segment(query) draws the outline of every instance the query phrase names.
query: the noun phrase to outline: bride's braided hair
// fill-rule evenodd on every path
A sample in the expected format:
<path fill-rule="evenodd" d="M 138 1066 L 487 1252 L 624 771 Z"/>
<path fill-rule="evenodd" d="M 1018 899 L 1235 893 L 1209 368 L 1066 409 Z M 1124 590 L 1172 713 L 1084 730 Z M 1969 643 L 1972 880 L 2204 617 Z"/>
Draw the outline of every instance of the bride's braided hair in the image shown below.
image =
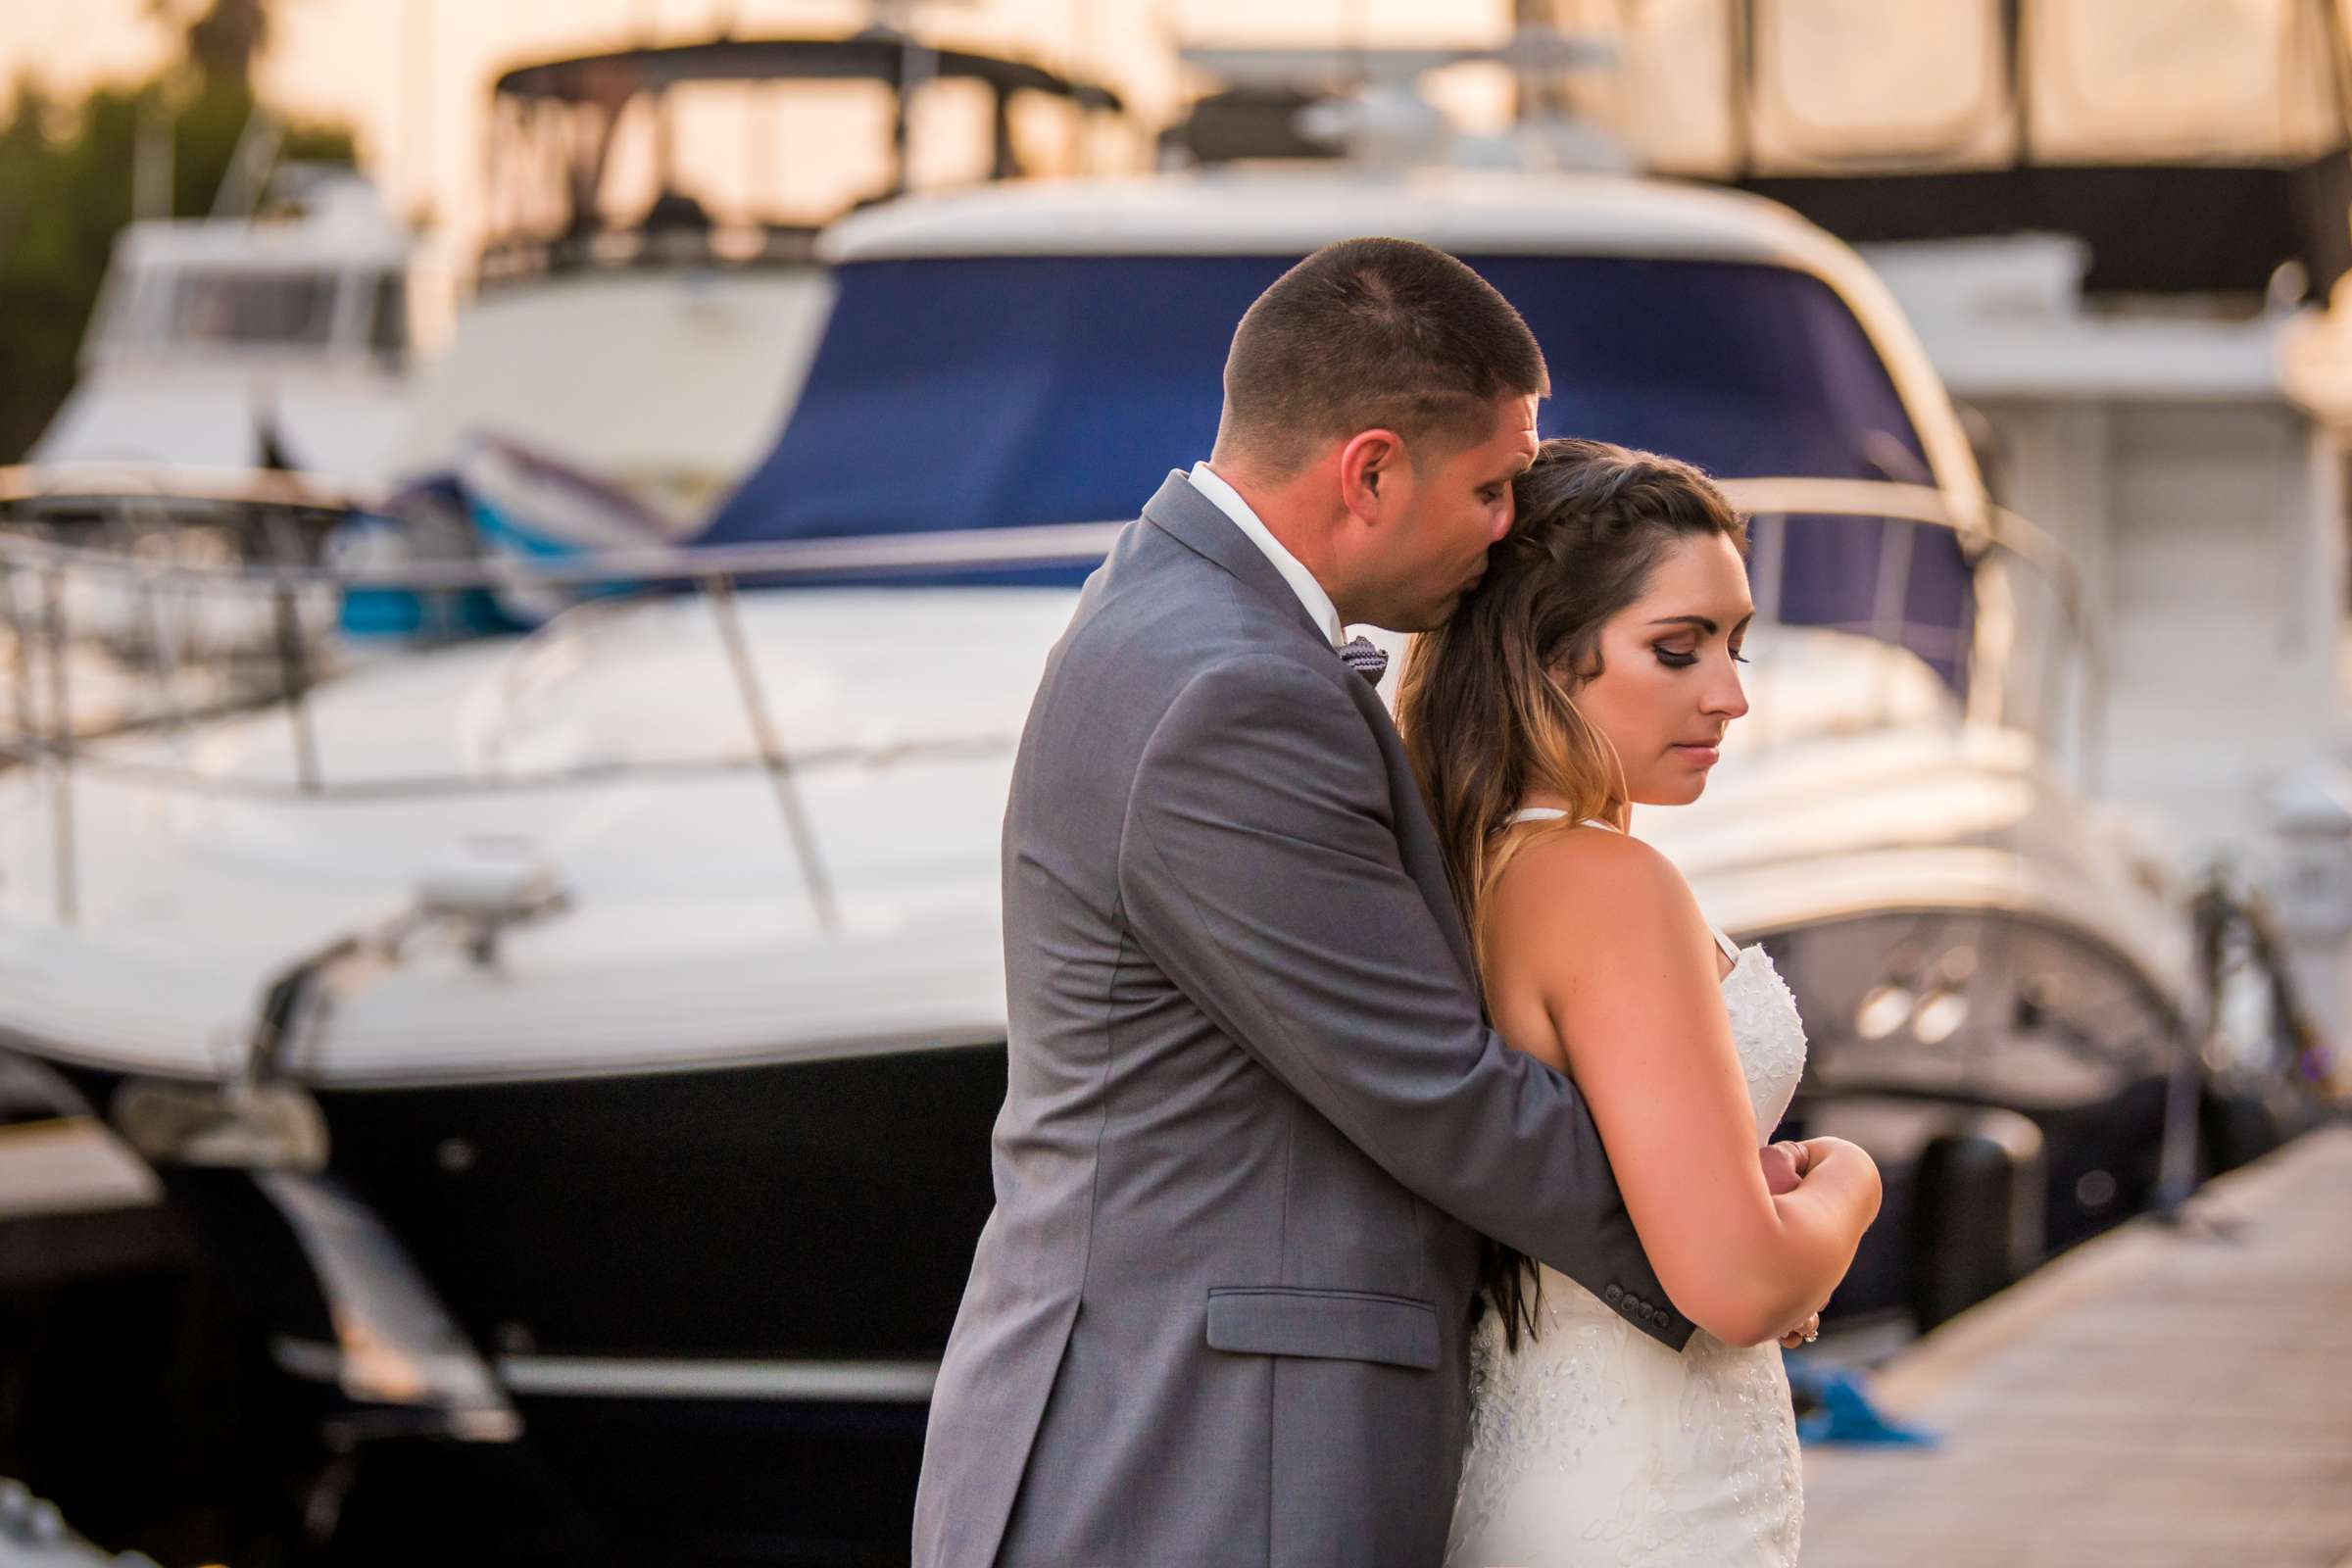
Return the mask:
<path fill-rule="evenodd" d="M 1572 690 L 1601 672 L 1600 632 L 1610 617 L 1640 598 L 1656 564 L 1681 538 L 1722 534 L 1745 554 L 1746 522 L 1701 470 L 1679 460 L 1597 441 L 1560 438 L 1543 444 L 1534 463 L 1514 483 L 1515 528 L 1490 552 L 1487 574 L 1444 627 L 1417 637 L 1406 659 L 1397 701 L 1397 724 L 1443 843 L 1453 893 L 1483 969 L 1486 956 L 1485 906 L 1505 865 L 1534 838 L 1596 817 L 1625 825 L 1623 767 L 1604 735 L 1587 723 L 1575 706 Z M 1533 1334 L 1537 1302 L 1527 1258 L 1489 1241 L 1481 1275 L 1488 1299 L 1504 1317 L 1507 1340 L 1515 1347 L 1522 1326 Z M 1535 789 L 1562 797 L 1571 808 L 1558 822 L 1510 824 L 1509 817 Z"/>

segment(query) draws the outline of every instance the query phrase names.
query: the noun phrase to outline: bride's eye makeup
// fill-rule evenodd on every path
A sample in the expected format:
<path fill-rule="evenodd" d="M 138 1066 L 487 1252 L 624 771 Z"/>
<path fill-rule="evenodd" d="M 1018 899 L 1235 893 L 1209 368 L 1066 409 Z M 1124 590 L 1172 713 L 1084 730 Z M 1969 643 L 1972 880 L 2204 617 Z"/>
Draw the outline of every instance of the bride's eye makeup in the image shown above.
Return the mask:
<path fill-rule="evenodd" d="M 1700 643 L 1717 635 L 1721 628 L 1720 623 L 1704 616 L 1692 614 L 1662 617 L 1652 624 L 1665 624 L 1679 629 L 1650 645 L 1654 656 L 1664 666 L 1679 670 L 1691 668 L 1698 663 Z M 1736 664 L 1749 662 L 1742 656 L 1744 635 L 1752 618 L 1752 614 L 1741 617 L 1732 628 L 1732 641 L 1726 642 L 1729 656 Z M 1687 646 L 1674 646 L 1677 639 L 1689 639 Z"/>
<path fill-rule="evenodd" d="M 1652 644 L 1653 652 L 1661 662 L 1672 668 L 1681 669 L 1692 667 L 1698 662 L 1698 656 L 1695 651 L 1683 651 L 1670 648 L 1660 644 Z M 1750 662 L 1739 648 L 1731 648 L 1728 655 L 1735 663 L 1745 664 Z"/>

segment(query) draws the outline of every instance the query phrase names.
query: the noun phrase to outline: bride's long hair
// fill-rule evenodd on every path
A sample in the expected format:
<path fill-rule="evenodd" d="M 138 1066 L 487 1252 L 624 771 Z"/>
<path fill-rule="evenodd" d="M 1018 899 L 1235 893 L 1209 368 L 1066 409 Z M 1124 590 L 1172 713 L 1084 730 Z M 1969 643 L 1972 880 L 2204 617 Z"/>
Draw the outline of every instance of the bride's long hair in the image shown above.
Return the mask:
<path fill-rule="evenodd" d="M 1603 623 L 1640 597 L 1659 561 L 1681 539 L 1722 534 L 1746 554 L 1746 522 L 1701 470 L 1675 459 L 1596 441 L 1553 438 L 1514 484 L 1515 527 L 1490 554 L 1487 573 L 1445 626 L 1415 639 L 1402 671 L 1396 716 L 1410 761 L 1443 842 L 1452 891 L 1482 968 L 1487 965 L 1486 905 L 1502 871 L 1530 841 L 1594 817 L 1625 827 L 1629 808 L 1622 764 L 1608 739 L 1578 712 L 1573 690 L 1602 672 L 1599 639 Z M 1533 1267 L 1526 1256 L 1490 1240 L 1482 1263 L 1482 1286 L 1514 1348 L 1522 1326 L 1533 1335 L 1538 1304 Z M 1563 798 L 1568 813 L 1557 821 L 1512 824 L 1509 819 L 1534 790 Z"/>

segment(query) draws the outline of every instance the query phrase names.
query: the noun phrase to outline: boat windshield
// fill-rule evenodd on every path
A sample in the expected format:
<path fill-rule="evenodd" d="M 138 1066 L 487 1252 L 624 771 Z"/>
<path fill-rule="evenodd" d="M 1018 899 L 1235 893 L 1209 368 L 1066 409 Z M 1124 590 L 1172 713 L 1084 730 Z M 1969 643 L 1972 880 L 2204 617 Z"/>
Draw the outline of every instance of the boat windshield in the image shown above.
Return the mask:
<path fill-rule="evenodd" d="M 325 345 L 331 335 L 339 277 L 332 271 L 267 271 L 188 270 L 179 275 L 172 297 L 169 332 L 172 342 L 224 346 Z"/>
<path fill-rule="evenodd" d="M 1062 256 L 878 260 L 840 267 L 838 299 L 802 397 L 776 447 L 706 531 L 710 543 L 1097 521 L 1132 516 L 1169 469 L 1207 456 L 1220 415 L 1222 366 L 1236 320 L 1294 258 L 1254 256 Z M 1553 379 L 1541 430 L 1601 438 L 1687 458 L 1718 475 L 1932 481 L 1919 437 L 1876 349 L 1847 306 L 1816 276 L 1773 265 L 1593 255 L 1464 257 L 1519 308 L 1541 342 Z"/>
<path fill-rule="evenodd" d="M 135 355 L 160 353 L 366 349 L 397 360 L 407 348 L 406 277 L 401 267 L 267 267 L 171 264 L 117 270 L 94 339 L 107 353 Z"/>

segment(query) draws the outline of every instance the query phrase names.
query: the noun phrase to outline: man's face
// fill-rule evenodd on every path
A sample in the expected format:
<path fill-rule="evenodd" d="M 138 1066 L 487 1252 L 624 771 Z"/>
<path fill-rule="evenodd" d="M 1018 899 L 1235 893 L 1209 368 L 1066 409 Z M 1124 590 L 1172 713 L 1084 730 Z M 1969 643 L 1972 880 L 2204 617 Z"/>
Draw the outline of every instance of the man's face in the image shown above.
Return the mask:
<path fill-rule="evenodd" d="M 1484 574 L 1489 548 L 1506 536 L 1514 521 L 1512 480 L 1532 464 L 1538 449 L 1535 395 L 1504 394 L 1491 406 L 1492 423 L 1488 437 L 1472 445 L 1393 464 L 1383 474 L 1382 525 L 1363 563 L 1367 620 L 1394 630 L 1420 631 L 1442 626 Z"/>

